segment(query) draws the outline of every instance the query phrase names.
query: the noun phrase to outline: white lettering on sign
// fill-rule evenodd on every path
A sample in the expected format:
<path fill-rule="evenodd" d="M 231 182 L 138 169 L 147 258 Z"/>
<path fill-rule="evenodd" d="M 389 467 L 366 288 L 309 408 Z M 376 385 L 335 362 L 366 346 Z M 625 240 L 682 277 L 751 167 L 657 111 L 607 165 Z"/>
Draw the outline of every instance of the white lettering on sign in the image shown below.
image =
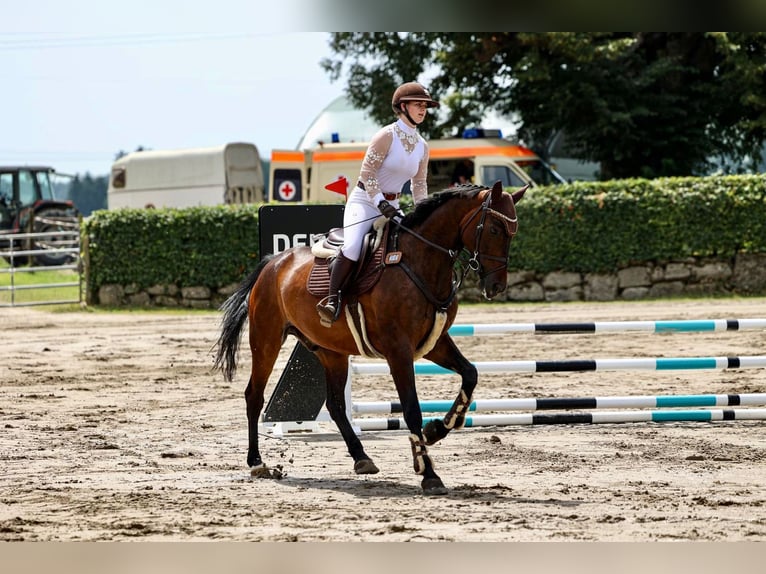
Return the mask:
<path fill-rule="evenodd" d="M 291 236 L 284 234 L 273 234 L 273 248 L 272 252 L 275 254 L 290 248 L 298 246 L 312 246 L 315 242 L 313 234 L 298 233 Z"/>

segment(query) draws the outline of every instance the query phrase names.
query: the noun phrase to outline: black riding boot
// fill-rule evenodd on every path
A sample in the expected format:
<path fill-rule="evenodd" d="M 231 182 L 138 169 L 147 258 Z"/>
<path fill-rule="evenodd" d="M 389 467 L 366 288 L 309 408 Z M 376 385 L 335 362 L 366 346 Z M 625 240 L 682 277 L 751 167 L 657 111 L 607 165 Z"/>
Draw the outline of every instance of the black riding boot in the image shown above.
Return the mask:
<path fill-rule="evenodd" d="M 347 282 L 355 266 L 356 262 L 345 257 L 341 250 L 332 265 L 330 277 L 329 296 L 321 300 L 317 307 L 320 317 L 320 321 L 324 326 L 328 327 L 339 317 L 341 305 L 341 293 Z"/>

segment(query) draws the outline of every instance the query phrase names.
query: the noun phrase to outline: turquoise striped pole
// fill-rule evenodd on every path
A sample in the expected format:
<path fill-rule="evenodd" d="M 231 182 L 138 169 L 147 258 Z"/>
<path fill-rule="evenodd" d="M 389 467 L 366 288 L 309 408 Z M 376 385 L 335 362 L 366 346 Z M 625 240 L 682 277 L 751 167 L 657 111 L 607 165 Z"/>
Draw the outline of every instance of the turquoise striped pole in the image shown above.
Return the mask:
<path fill-rule="evenodd" d="M 744 394 L 722 394 L 631 396 L 586 397 L 572 398 L 528 398 L 506 399 L 481 399 L 473 401 L 468 408 L 469 412 L 480 412 L 514 410 L 595 409 L 611 408 L 616 409 L 705 407 L 766 405 L 766 393 L 748 393 Z M 399 401 L 370 401 L 352 403 L 352 413 L 357 414 L 392 414 L 404 412 Z M 419 402 L 422 413 L 447 412 L 452 406 L 452 401 L 434 400 L 424 400 Z"/>
<path fill-rule="evenodd" d="M 607 371 L 620 370 L 650 370 L 657 371 L 680 370 L 710 370 L 756 368 L 766 367 L 766 356 L 748 356 L 746 357 L 688 357 L 666 358 L 631 358 L 567 360 L 503 361 L 473 362 L 479 373 L 541 372 Z M 349 361 L 350 373 L 357 375 L 379 375 L 391 374 L 388 365 L 383 362 L 369 362 Z M 415 375 L 430 375 L 455 374 L 449 370 L 428 361 L 417 361 L 414 365 Z"/>
<path fill-rule="evenodd" d="M 766 329 L 766 318 L 747 318 L 745 319 L 712 319 L 688 320 L 632 321 L 565 323 L 510 323 L 488 324 L 455 324 L 449 330 L 449 334 L 453 336 L 467 336 L 490 335 L 510 333 L 525 333 L 548 334 L 562 333 L 577 334 L 629 332 L 667 333 L 678 332 L 704 332 L 753 330 Z"/>
<path fill-rule="evenodd" d="M 496 414 L 474 415 L 466 417 L 465 427 L 524 425 L 584 424 L 632 423 L 645 422 L 705 422 L 759 420 L 766 420 L 766 409 L 703 409 L 700 410 L 650 411 L 609 411 L 595 412 L 536 414 L 532 413 L 520 414 Z M 407 429 L 403 418 L 357 418 L 352 421 L 353 425 L 363 431 Z M 423 418 L 423 425 L 435 419 Z"/>

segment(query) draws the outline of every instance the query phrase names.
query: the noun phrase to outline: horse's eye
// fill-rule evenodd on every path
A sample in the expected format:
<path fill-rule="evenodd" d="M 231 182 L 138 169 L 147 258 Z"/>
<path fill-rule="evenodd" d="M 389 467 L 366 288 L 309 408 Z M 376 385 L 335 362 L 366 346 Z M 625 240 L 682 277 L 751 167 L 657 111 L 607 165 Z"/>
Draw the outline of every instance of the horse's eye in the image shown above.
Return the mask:
<path fill-rule="evenodd" d="M 493 235 L 499 235 L 500 231 L 498 227 L 496 226 L 490 226 L 490 233 Z"/>

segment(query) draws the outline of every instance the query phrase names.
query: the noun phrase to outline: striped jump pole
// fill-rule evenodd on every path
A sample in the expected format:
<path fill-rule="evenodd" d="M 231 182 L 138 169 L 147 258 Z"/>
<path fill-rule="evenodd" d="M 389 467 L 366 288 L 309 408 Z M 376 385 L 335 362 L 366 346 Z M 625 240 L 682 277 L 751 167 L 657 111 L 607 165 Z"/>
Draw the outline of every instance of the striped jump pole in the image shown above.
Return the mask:
<path fill-rule="evenodd" d="M 466 416 L 465 427 L 523 425 L 588 424 L 654 422 L 683 422 L 687 421 L 702 422 L 757 420 L 766 420 L 766 409 L 754 409 L 716 409 L 653 411 L 640 410 L 537 414 L 532 413 L 518 414 L 491 414 Z M 353 420 L 353 425 L 363 431 L 390 430 L 408 429 L 402 418 L 360 418 Z M 424 425 L 435 419 L 423 418 Z"/>
<path fill-rule="evenodd" d="M 470 404 L 468 412 L 480 412 L 514 410 L 530 410 L 602 409 L 606 408 L 619 409 L 701 407 L 743 406 L 766 405 L 766 393 L 749 393 L 745 394 L 660 395 L 656 396 L 626 396 L 571 398 L 529 398 L 507 399 L 479 399 Z M 404 412 L 399 401 L 371 401 L 367 402 L 352 403 L 352 411 L 355 415 L 384 414 L 394 414 Z M 432 413 L 437 412 L 447 412 L 452 406 L 452 401 L 432 400 L 424 400 L 419 403 L 422 412 Z"/>
<path fill-rule="evenodd" d="M 766 329 L 766 318 L 747 318 L 745 319 L 718 319 L 639 321 L 592 322 L 570 323 L 539 323 L 463 324 L 453 325 L 449 330 L 449 334 L 453 336 L 467 336 L 490 335 L 514 333 L 555 334 L 574 334 L 632 332 L 668 333 L 681 332 L 698 332 L 737 331 Z"/>
<path fill-rule="evenodd" d="M 766 367 L 766 356 L 745 356 L 743 357 L 689 357 L 667 358 L 629 358 L 607 359 L 507 361 L 473 362 L 479 373 L 544 372 L 611 371 L 616 370 L 652 370 L 657 371 L 680 370 L 716 370 Z M 360 362 L 350 361 L 350 374 L 363 375 L 382 375 L 391 374 L 388 365 L 383 362 Z M 416 375 L 429 375 L 456 374 L 451 371 L 428 361 L 417 361 L 414 365 Z"/>

